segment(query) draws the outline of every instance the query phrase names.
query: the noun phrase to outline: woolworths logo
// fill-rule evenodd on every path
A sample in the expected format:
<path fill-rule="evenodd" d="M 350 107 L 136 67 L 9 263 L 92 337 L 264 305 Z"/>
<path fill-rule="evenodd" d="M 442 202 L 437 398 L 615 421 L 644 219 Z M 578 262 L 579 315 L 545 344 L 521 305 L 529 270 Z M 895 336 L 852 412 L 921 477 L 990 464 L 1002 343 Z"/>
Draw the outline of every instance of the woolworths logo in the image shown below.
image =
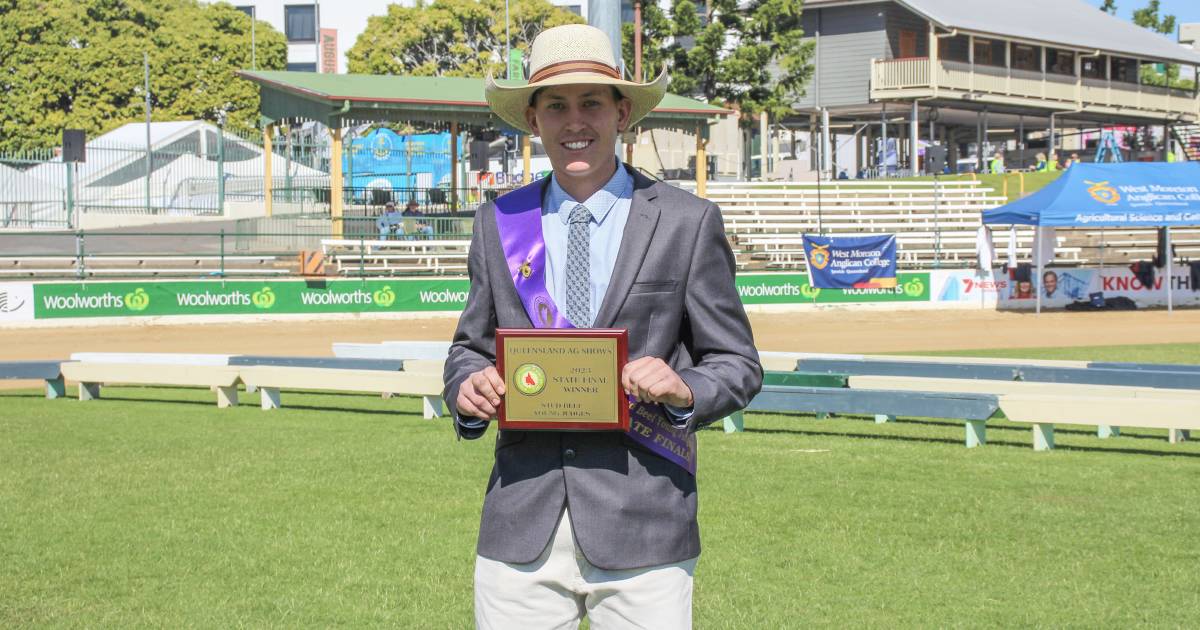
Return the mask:
<path fill-rule="evenodd" d="M 925 283 L 919 278 L 914 278 L 903 284 L 903 290 L 906 296 L 917 298 L 921 296 L 925 289 Z"/>
<path fill-rule="evenodd" d="M 447 289 L 440 291 L 420 291 L 419 295 L 421 303 L 426 304 L 434 303 L 435 304 L 458 303 L 465 302 L 468 296 L 468 291 L 454 291 Z"/>
<path fill-rule="evenodd" d="M 347 292 L 335 291 L 306 291 L 300 294 L 301 303 L 305 305 L 328 306 L 357 306 L 373 304 L 375 300 L 370 292 L 360 289 Z M 391 297 L 394 301 L 394 293 Z"/>
<path fill-rule="evenodd" d="M 276 297 L 273 291 L 270 287 L 264 287 L 252 295 L 252 302 L 255 307 L 261 309 L 269 309 L 273 307 L 276 301 Z"/>
<path fill-rule="evenodd" d="M 789 282 L 773 285 L 769 284 L 744 285 L 737 287 L 740 297 L 796 297 L 800 296 L 809 297 L 814 297 L 805 291 L 812 289 L 808 284 L 797 284 Z"/>
<path fill-rule="evenodd" d="M 143 288 L 138 287 L 135 291 L 124 295 L 124 304 L 126 308 L 132 311 L 139 312 L 145 310 L 150 305 L 150 298 Z"/>
<path fill-rule="evenodd" d="M 374 301 L 378 306 L 386 308 L 392 306 L 396 299 L 396 295 L 390 286 L 386 286 L 381 289 L 375 291 L 372 295 Z"/>

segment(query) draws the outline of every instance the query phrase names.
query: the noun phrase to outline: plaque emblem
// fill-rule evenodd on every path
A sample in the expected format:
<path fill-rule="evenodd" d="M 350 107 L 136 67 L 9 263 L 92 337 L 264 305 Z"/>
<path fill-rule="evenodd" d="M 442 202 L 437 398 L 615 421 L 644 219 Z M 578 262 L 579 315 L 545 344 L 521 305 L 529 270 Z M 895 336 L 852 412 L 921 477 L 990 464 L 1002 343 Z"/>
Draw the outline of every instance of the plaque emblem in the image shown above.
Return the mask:
<path fill-rule="evenodd" d="M 532 396 L 539 394 L 546 388 L 546 375 L 543 369 L 535 363 L 527 363 L 518 367 L 514 374 L 514 379 L 515 385 L 519 392 L 525 395 Z"/>

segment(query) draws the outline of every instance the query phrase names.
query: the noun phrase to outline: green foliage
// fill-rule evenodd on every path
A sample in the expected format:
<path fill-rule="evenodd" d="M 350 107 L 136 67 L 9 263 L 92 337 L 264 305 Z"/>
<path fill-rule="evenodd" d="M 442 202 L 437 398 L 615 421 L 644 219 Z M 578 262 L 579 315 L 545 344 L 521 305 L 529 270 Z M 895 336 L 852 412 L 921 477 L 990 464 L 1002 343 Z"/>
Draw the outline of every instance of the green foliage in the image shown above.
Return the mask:
<path fill-rule="evenodd" d="M 130 122 L 144 120 L 143 52 L 149 52 L 153 120 L 216 119 L 217 110 L 228 109 L 228 125 L 235 129 L 249 129 L 256 124 L 259 101 L 257 89 L 250 83 L 236 78 L 234 72 L 251 67 L 251 19 L 228 4 L 201 4 L 195 0 L 0 0 L 0 92 L 0 151 L 57 146 L 64 128 L 83 128 L 90 138 Z M 255 28 L 258 69 L 283 69 L 286 58 L 286 40 L 266 23 L 259 21 Z"/>
<path fill-rule="evenodd" d="M 1099 9 L 1111 15 L 1116 15 L 1118 9 L 1116 5 L 1115 0 L 1104 0 L 1104 4 Z"/>
<path fill-rule="evenodd" d="M 1178 64 L 1154 64 L 1141 66 L 1140 71 L 1141 83 L 1162 87 L 1172 87 L 1182 89 L 1192 89 L 1194 82 L 1179 79 L 1180 69 Z M 1137 25 L 1163 35 L 1174 35 L 1176 28 L 1176 17 L 1172 15 L 1160 15 L 1161 6 L 1160 0 L 1149 0 L 1148 6 L 1133 12 L 1132 21 Z"/>
<path fill-rule="evenodd" d="M 389 5 L 386 15 L 369 17 L 367 27 L 347 53 L 348 71 L 354 73 L 435 76 L 482 77 L 490 72 L 497 77 L 505 76 L 505 45 L 504 0 L 439 0 L 433 4 L 418 3 L 414 6 Z M 582 18 L 545 0 L 512 0 L 509 5 L 512 48 L 526 50 L 534 37 L 544 29 L 560 25 L 583 22 Z"/>
<path fill-rule="evenodd" d="M 813 44 L 804 40 L 800 22 L 803 0 L 757 0 L 740 6 L 738 0 L 712 0 L 702 9 L 692 0 L 674 0 L 669 21 L 657 8 L 645 9 L 648 20 L 643 49 L 648 69 L 665 61 L 671 72 L 671 92 L 735 106 L 748 121 L 764 109 L 775 117 L 792 112 L 792 104 L 804 94 L 804 86 L 811 79 Z M 627 42 L 632 40 L 627 29 Z"/>
<path fill-rule="evenodd" d="M 1145 8 L 1134 10 L 1132 18 L 1134 23 L 1140 26 L 1165 35 L 1174 35 L 1176 28 L 1176 17 L 1173 15 L 1160 16 L 1160 0 L 1149 0 L 1148 4 Z"/>
<path fill-rule="evenodd" d="M 652 80 L 670 63 L 670 55 L 665 47 L 657 44 L 672 36 L 674 28 L 672 22 L 664 11 L 655 3 L 646 2 L 642 6 L 642 77 L 634 80 Z M 622 24 L 622 46 L 623 60 L 627 69 L 632 77 L 635 67 L 634 23 L 627 22 Z M 672 91 L 676 91 L 672 85 Z"/>

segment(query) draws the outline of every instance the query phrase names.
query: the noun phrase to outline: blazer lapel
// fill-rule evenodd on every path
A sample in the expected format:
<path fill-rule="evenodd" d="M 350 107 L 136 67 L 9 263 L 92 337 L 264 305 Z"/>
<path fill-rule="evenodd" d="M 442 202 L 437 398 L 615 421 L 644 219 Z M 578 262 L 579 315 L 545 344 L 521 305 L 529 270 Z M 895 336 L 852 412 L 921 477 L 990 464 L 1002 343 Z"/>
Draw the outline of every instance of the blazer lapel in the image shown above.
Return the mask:
<path fill-rule="evenodd" d="M 593 326 L 597 328 L 606 328 L 611 326 L 624 303 L 644 260 L 660 216 L 660 209 L 651 201 L 657 196 L 654 190 L 654 182 L 633 171 L 635 182 L 635 189 L 629 215 L 608 288 Z"/>

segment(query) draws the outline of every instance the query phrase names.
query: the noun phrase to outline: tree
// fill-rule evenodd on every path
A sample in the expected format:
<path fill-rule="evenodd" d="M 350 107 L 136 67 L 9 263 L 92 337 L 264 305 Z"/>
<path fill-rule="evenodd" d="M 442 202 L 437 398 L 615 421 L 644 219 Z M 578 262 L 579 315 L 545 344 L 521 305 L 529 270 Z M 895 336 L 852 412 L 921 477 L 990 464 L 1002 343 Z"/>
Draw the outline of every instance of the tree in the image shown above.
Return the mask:
<path fill-rule="evenodd" d="M 367 27 L 347 53 L 348 69 L 350 73 L 397 74 L 436 76 L 482 77 L 490 72 L 497 77 L 505 76 L 505 45 L 504 0 L 439 0 L 430 6 L 419 0 L 415 7 L 389 5 L 385 15 L 369 17 Z M 510 4 L 511 48 L 526 50 L 534 37 L 544 29 L 569 23 L 583 23 L 582 18 L 545 0 L 511 0 Z"/>
<path fill-rule="evenodd" d="M 1116 15 L 1118 10 L 1116 5 L 1115 0 L 1104 0 L 1104 4 L 1099 9 L 1111 15 Z"/>
<path fill-rule="evenodd" d="M 1133 12 L 1133 22 L 1139 26 L 1146 28 L 1160 34 L 1173 35 L 1176 29 L 1176 17 L 1172 15 L 1165 15 L 1160 17 L 1160 0 L 1150 0 L 1147 6 Z M 1180 70 L 1178 64 L 1157 64 L 1143 66 L 1140 73 L 1142 78 L 1142 82 L 1150 85 L 1183 87 L 1179 79 Z"/>
<path fill-rule="evenodd" d="M 1133 12 L 1133 22 L 1139 26 L 1143 27 L 1164 35 L 1174 35 L 1176 28 L 1176 17 L 1173 15 L 1167 15 L 1160 17 L 1160 0 L 1150 0 L 1147 6 Z"/>
<path fill-rule="evenodd" d="M 671 20 L 656 2 L 647 0 L 642 3 L 642 78 L 634 77 L 635 61 L 635 24 L 628 22 L 622 24 L 622 46 L 623 60 L 630 76 L 635 80 L 653 80 L 670 61 L 670 55 L 667 48 L 660 44 L 673 36 L 673 24 Z"/>
<path fill-rule="evenodd" d="M 800 22 L 803 0 L 755 0 L 739 4 L 738 0 L 708 0 L 702 10 L 691 0 L 674 0 L 669 21 L 647 10 L 648 26 L 644 39 L 645 71 L 648 76 L 659 60 L 666 61 L 670 71 L 672 92 L 733 106 L 740 110 L 746 123 L 763 110 L 778 118 L 793 111 L 792 105 L 804 94 L 804 86 L 812 77 L 812 43 L 804 41 Z"/>
<path fill-rule="evenodd" d="M 90 138 L 129 122 L 144 120 L 143 52 L 149 52 L 153 120 L 216 119 L 219 110 L 226 110 L 230 127 L 250 130 L 257 121 L 259 98 L 254 84 L 235 78 L 235 71 L 251 66 L 250 34 L 251 18 L 228 4 L 201 4 L 195 0 L 0 0 L 0 92 L 0 152 L 59 145 L 63 128 L 81 128 Z M 256 26 L 257 66 L 262 69 L 282 69 L 286 61 L 286 40 L 261 20 Z"/>

